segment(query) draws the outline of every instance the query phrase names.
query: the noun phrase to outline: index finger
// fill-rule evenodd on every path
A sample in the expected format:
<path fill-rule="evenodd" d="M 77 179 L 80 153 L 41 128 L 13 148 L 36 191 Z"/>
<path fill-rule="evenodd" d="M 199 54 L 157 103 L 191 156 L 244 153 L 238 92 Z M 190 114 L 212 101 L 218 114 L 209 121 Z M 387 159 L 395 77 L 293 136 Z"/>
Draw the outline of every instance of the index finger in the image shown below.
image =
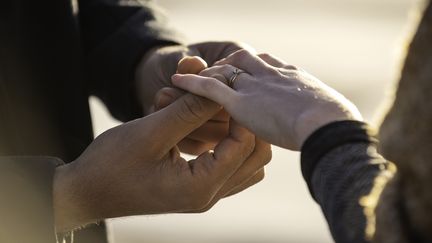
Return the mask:
<path fill-rule="evenodd" d="M 207 67 L 208 66 L 205 60 L 198 56 L 188 56 L 183 58 L 179 61 L 177 69 L 177 73 L 182 74 L 197 74 Z"/>

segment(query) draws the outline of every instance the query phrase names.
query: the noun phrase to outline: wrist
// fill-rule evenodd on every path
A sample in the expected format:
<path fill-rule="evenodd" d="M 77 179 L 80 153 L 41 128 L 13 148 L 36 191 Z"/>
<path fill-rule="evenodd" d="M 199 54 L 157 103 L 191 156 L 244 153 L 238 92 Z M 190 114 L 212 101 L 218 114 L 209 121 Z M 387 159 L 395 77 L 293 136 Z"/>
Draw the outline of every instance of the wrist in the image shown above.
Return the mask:
<path fill-rule="evenodd" d="M 80 191 L 83 187 L 78 184 L 80 180 L 76 176 L 74 165 L 72 163 L 61 166 L 56 169 L 54 177 L 53 190 L 53 199 L 55 224 L 57 232 L 67 232 L 86 224 L 90 221 L 87 212 L 89 211 L 84 209 L 83 199 L 80 195 Z"/>
<path fill-rule="evenodd" d="M 354 107 L 344 108 L 337 106 L 332 106 L 327 109 L 323 109 L 322 107 L 318 110 L 307 112 L 299 116 L 296 121 L 294 133 L 296 137 L 298 148 L 300 149 L 308 138 L 311 135 L 320 128 L 334 122 L 341 121 L 349 120 L 356 121 L 364 121 L 360 113 L 354 105 Z"/>

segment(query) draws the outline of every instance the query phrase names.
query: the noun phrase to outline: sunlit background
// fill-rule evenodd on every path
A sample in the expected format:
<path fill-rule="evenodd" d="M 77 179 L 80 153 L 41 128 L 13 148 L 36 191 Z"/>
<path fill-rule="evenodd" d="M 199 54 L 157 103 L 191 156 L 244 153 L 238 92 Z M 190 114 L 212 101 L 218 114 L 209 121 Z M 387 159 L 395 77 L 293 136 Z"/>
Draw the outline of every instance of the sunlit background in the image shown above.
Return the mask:
<path fill-rule="evenodd" d="M 186 35 L 191 42 L 214 40 L 237 40 L 250 44 L 259 52 L 272 53 L 293 64 L 300 66 L 334 87 L 356 103 L 368 121 L 376 122 L 381 105 L 397 79 L 400 62 L 409 32 L 415 22 L 415 11 L 419 1 L 407 0 L 270 0 L 263 1 L 247 0 L 220 0 L 216 1 L 194 0 L 158 0 L 159 5 L 165 8 L 173 26 Z M 304 243 L 323 243 L 332 242 L 327 226 L 318 206 L 312 201 L 300 173 L 298 153 L 290 152 L 274 147 L 274 157 L 267 169 L 266 179 L 261 183 L 238 195 L 223 200 L 207 213 L 196 215 L 176 215 L 144 216 L 110 220 L 109 225 L 111 241 L 117 243 L 279 243 L 283 242 Z M 96 133 L 100 133 L 117 123 L 110 118 L 105 109 L 98 100 L 91 98 L 91 104 Z"/>

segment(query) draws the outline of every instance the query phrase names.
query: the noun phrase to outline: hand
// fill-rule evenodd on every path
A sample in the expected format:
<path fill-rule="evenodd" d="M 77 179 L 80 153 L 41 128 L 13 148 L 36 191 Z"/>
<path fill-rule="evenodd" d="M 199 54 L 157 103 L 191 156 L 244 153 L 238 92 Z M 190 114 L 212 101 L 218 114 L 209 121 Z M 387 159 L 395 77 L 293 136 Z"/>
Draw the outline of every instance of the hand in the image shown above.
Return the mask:
<path fill-rule="evenodd" d="M 137 97 L 143 106 L 144 114 L 149 114 L 151 109 L 154 104 L 153 102 L 156 94 L 159 90 L 165 87 L 172 87 L 171 80 L 171 76 L 176 73 L 179 61 L 184 57 L 193 56 L 198 56 L 202 58 L 204 67 L 211 66 L 217 61 L 228 56 L 229 55 L 238 50 L 244 48 L 244 44 L 242 44 L 231 42 L 204 42 L 186 46 L 180 45 L 157 47 L 147 53 L 138 65 L 135 74 L 135 78 L 137 90 Z"/>
<path fill-rule="evenodd" d="M 230 117 L 227 112 L 223 109 L 214 116 L 208 121 L 190 134 L 177 145 L 182 152 L 196 155 L 208 150 L 212 150 L 218 142 L 228 134 L 229 122 Z M 154 104 L 154 108 L 151 109 L 151 112 L 159 111 L 172 103 L 186 93 L 178 88 L 165 87 L 158 91 L 155 97 Z M 179 61 L 177 72 L 181 74 L 198 74 L 208 66 L 205 61 L 199 57 L 186 57 Z"/>
<path fill-rule="evenodd" d="M 190 73 L 197 74 L 208 66 L 245 46 L 236 43 L 228 42 L 205 42 L 187 46 L 172 46 L 157 48 L 147 54 L 138 66 L 136 74 L 136 79 L 138 91 L 138 97 L 143 105 L 144 110 L 144 114 L 150 114 L 165 107 L 185 93 L 172 87 L 171 76 L 175 73 Z M 225 111 L 221 111 L 201 127 L 192 133 L 178 144 L 181 151 L 187 153 L 196 155 L 213 148 L 217 142 L 227 134 L 229 117 Z M 183 64 L 178 65 L 181 59 L 190 56 L 198 56 L 202 58 L 195 62 L 196 59 L 183 59 Z"/>
<path fill-rule="evenodd" d="M 361 114 L 353 104 L 339 93 L 307 73 L 276 58 L 267 54 L 256 56 L 245 50 L 241 50 L 218 62 L 214 66 L 203 71 L 198 75 L 174 75 L 172 79 L 173 84 L 180 88 L 215 101 L 223 106 L 234 119 L 266 141 L 282 147 L 294 150 L 299 150 L 308 136 L 321 126 L 334 121 L 343 120 L 362 120 Z M 225 85 L 232 75 L 236 67 L 246 72 L 239 75 L 234 84 L 233 89 Z"/>
<path fill-rule="evenodd" d="M 234 122 L 230 123 L 229 135 L 220 142 L 212 152 L 205 152 L 194 160 L 186 161 L 180 155 L 176 144 L 186 136 L 220 111 L 221 107 L 212 101 L 188 94 L 162 110 L 146 117 L 129 122 L 109 130 L 97 137 L 78 159 L 69 164 L 57 168 L 54 179 L 54 208 L 57 231 L 65 231 L 103 219 L 131 215 L 205 211 L 222 198 L 245 189 L 263 179 L 264 173 L 263 166 L 271 159 L 270 145 L 255 139 L 254 135 Z"/>

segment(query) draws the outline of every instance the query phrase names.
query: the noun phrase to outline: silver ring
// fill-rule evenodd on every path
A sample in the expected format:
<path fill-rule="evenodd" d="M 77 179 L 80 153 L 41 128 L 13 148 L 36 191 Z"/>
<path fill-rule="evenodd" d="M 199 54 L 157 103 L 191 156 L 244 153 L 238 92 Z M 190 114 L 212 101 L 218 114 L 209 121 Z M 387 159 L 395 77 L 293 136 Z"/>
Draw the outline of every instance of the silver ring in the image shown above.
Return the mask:
<path fill-rule="evenodd" d="M 243 73 L 247 73 L 246 72 L 237 68 L 233 71 L 233 74 L 229 80 L 228 81 L 227 85 L 231 88 L 233 88 L 235 82 L 239 75 Z"/>

